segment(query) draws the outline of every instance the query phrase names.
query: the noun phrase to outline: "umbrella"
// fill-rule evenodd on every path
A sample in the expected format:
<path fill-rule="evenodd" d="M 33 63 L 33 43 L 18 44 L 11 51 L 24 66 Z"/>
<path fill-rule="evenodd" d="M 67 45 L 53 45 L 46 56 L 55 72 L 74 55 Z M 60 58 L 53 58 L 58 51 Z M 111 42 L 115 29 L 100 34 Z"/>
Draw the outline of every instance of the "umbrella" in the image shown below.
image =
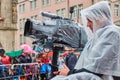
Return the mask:
<path fill-rule="evenodd" d="M 24 53 L 29 53 L 30 54 L 34 52 L 30 46 L 26 44 L 24 44 L 20 46 L 21 48 L 21 50 L 22 48 Z"/>
<path fill-rule="evenodd" d="M 34 52 L 41 52 L 43 49 L 44 48 L 40 46 L 36 46 L 34 50 L 36 51 Z"/>
<path fill-rule="evenodd" d="M 48 57 L 52 57 L 53 56 L 53 52 L 52 51 L 47 54 Z"/>
<path fill-rule="evenodd" d="M 17 51 L 6 52 L 5 54 L 8 56 L 12 57 L 16 57 L 22 54 L 23 52 L 23 50 L 15 50 Z"/>
<path fill-rule="evenodd" d="M 62 55 L 64 58 L 69 52 L 69 51 L 65 51 Z"/>

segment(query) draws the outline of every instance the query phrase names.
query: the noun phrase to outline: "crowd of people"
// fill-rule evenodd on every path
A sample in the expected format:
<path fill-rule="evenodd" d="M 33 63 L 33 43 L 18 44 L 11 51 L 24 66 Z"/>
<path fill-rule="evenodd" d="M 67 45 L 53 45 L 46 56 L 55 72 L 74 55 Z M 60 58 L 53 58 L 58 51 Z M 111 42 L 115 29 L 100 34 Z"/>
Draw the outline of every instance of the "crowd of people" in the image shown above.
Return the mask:
<path fill-rule="evenodd" d="M 31 49 L 35 51 L 35 53 L 26 53 L 23 51 L 24 52 L 20 55 L 16 57 L 11 57 L 7 56 L 5 50 L 3 49 L 0 50 L 0 73 L 3 75 L 0 75 L 0 80 L 20 80 L 18 79 L 23 80 L 49 80 L 51 71 L 51 65 L 53 53 L 52 48 L 48 46 L 42 47 L 44 46 L 40 44 L 42 43 L 37 43 L 36 41 L 32 43 Z M 61 69 L 62 69 L 64 64 L 65 64 L 71 69 L 73 69 L 77 61 L 77 57 L 75 53 L 74 55 L 74 50 L 71 49 L 73 48 L 69 48 L 66 52 L 67 52 L 66 55 L 61 55 L 64 54 L 64 50 L 63 53 L 59 55 L 58 64 L 57 63 L 59 71 Z"/>
<path fill-rule="evenodd" d="M 24 52 L 20 55 L 16 57 L 13 57 L 7 56 L 5 50 L 3 49 L 0 50 L 0 73 L 3 75 L 0 75 L 0 80 L 13 80 L 14 77 L 15 80 L 19 80 L 17 79 L 20 75 L 20 79 L 22 80 L 23 78 L 27 78 L 24 80 L 32 80 L 33 77 L 35 79 L 33 80 L 38 80 L 38 79 L 40 75 L 41 80 L 45 80 L 43 79 L 48 77 L 45 75 L 50 72 L 51 72 L 51 66 L 50 68 L 51 58 L 53 53 L 52 50 L 51 50 L 48 48 L 44 48 L 41 46 L 37 45 L 37 43 L 35 42 L 33 42 L 33 47 L 30 48 L 33 49 L 35 53 L 26 53 L 23 51 Z M 41 49 L 39 49 L 36 53 L 35 51 L 37 50 L 34 50 L 39 47 L 41 47 Z M 51 56 L 48 55 L 52 54 L 51 55 Z M 34 48 L 35 46 L 36 48 Z"/>

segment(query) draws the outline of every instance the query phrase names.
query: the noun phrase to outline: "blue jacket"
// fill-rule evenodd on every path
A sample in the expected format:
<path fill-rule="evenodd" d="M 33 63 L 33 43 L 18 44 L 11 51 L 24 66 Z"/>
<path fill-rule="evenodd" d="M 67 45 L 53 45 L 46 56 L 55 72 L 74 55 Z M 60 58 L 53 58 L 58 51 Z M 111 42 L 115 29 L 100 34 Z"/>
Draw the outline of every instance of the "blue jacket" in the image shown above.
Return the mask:
<path fill-rule="evenodd" d="M 73 53 L 68 53 L 66 57 L 65 62 L 67 66 L 70 70 L 74 69 L 74 67 L 77 61 L 77 56 Z"/>

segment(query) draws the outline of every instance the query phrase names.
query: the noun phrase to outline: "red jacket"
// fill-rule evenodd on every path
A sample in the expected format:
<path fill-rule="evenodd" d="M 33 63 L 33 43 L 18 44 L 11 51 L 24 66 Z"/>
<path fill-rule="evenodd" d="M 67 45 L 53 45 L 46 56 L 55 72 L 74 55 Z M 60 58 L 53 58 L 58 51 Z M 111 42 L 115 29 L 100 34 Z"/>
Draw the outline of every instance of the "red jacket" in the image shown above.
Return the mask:
<path fill-rule="evenodd" d="M 1 60 L 2 62 L 2 64 L 11 64 L 11 60 L 13 59 L 7 56 L 2 56 Z"/>
<path fill-rule="evenodd" d="M 49 59 L 45 58 L 42 58 L 41 61 L 43 63 L 49 63 Z"/>

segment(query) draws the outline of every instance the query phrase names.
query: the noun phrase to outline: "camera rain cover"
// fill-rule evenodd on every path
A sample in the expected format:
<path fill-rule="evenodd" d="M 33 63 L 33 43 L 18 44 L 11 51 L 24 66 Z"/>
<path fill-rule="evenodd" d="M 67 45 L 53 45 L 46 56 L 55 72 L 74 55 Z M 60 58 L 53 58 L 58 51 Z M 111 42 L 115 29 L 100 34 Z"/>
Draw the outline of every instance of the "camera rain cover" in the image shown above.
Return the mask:
<path fill-rule="evenodd" d="M 55 32 L 53 35 L 53 43 L 58 43 L 66 45 L 72 47 L 78 48 L 80 45 L 80 41 L 81 37 L 80 36 L 80 32 L 78 28 L 76 27 L 72 27 L 68 26 L 64 27 L 66 26 L 62 27 L 59 27 Z"/>
<path fill-rule="evenodd" d="M 63 45 L 75 48 L 85 47 L 84 46 L 87 40 L 87 37 L 84 29 L 83 28 L 72 21 L 67 20 L 69 21 L 67 22 L 66 20 L 66 23 L 64 22 L 60 24 L 54 24 L 57 23 L 53 21 L 53 23 L 46 21 L 48 22 L 43 21 L 39 21 L 28 19 L 25 24 L 24 36 L 25 36 L 37 39 L 41 39 L 45 38 L 50 37 L 52 38 L 52 42 L 55 43 L 59 44 L 63 44 Z"/>

